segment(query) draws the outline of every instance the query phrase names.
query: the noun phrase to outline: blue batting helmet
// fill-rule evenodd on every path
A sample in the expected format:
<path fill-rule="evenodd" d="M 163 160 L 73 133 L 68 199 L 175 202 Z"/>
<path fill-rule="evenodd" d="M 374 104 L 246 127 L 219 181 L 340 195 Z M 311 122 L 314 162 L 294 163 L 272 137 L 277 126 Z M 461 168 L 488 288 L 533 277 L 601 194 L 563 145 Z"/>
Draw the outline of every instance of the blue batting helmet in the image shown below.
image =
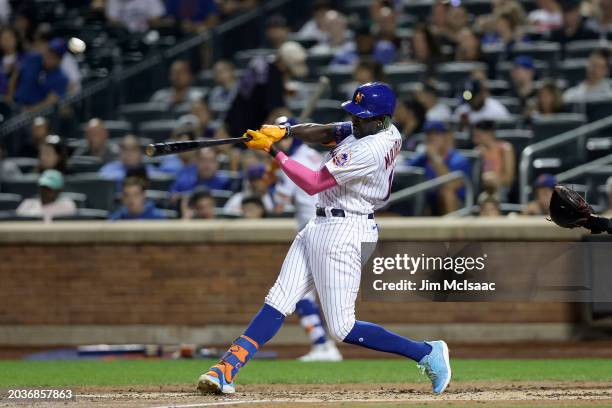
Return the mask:
<path fill-rule="evenodd" d="M 359 86 L 355 91 L 352 100 L 342 103 L 342 107 L 352 115 L 362 118 L 370 118 L 378 116 L 387 115 L 392 116 L 396 105 L 396 97 L 392 89 L 386 84 L 379 82 L 371 82 Z"/>

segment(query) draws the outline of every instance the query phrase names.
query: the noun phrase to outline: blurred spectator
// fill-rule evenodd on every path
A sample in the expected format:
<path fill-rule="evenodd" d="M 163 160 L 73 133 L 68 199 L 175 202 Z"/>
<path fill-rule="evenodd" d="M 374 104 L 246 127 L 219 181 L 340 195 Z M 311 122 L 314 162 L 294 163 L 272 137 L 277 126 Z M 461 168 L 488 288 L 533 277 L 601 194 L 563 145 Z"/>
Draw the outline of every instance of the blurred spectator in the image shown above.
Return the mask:
<path fill-rule="evenodd" d="M 115 212 L 111 215 L 109 219 L 114 221 L 119 220 L 145 220 L 166 219 L 165 214 L 155 206 L 154 202 L 146 199 L 145 190 L 145 185 L 141 179 L 130 177 L 124 180 L 122 194 L 122 206 Z"/>
<path fill-rule="evenodd" d="M 454 59 L 458 62 L 475 62 L 480 61 L 482 57 L 481 40 L 479 36 L 472 30 L 468 28 L 463 28 L 457 35 L 458 42 L 455 50 Z"/>
<path fill-rule="evenodd" d="M 0 79 L 0 94 L 4 95 L 8 93 L 9 82 L 14 74 L 18 73 L 18 67 L 24 55 L 24 51 L 23 44 L 16 29 L 10 26 L 5 26 L 0 29 L 0 46 L 1 56 Z"/>
<path fill-rule="evenodd" d="M 425 24 L 417 24 L 414 29 L 413 35 L 411 41 L 411 58 L 415 61 L 426 65 L 431 72 L 436 64 L 442 62 L 443 58 L 440 46 L 437 39 Z"/>
<path fill-rule="evenodd" d="M 547 115 L 563 112 L 564 106 L 561 92 L 553 80 L 547 80 L 541 84 L 537 91 L 536 97 L 531 106 L 528 116 Z"/>
<path fill-rule="evenodd" d="M 534 201 L 529 202 L 524 210 L 524 215 L 548 215 L 550 202 L 555 185 L 557 184 L 555 176 L 551 174 L 541 174 L 536 180 L 533 187 L 534 197 Z"/>
<path fill-rule="evenodd" d="M 479 214 L 480 217 L 501 217 L 502 215 L 500 207 L 500 199 L 496 194 L 492 194 L 488 192 L 483 192 L 478 196 Z"/>
<path fill-rule="evenodd" d="M 200 98 L 193 103 L 191 109 L 191 114 L 182 116 L 179 120 L 179 122 L 182 126 L 189 125 L 195 125 L 196 129 L 196 137 L 206 137 L 210 138 L 214 137 L 215 130 L 211 124 L 213 117 L 208 104 L 204 98 Z"/>
<path fill-rule="evenodd" d="M 424 128 L 426 135 L 426 152 L 420 154 L 409 161 L 408 165 L 424 168 L 426 179 L 433 179 L 455 171 L 460 171 L 470 178 L 470 162 L 454 148 L 454 137 L 444 122 L 433 121 L 425 123 Z M 458 209 L 465 196 L 465 190 L 462 180 L 453 180 L 435 190 L 427 192 L 426 197 L 429 215 L 443 215 Z"/>
<path fill-rule="evenodd" d="M 68 216 L 76 214 L 77 208 L 73 200 L 67 197 L 59 197 L 64 185 L 62 173 L 56 170 L 50 169 L 43 172 L 38 179 L 39 193 L 39 197 L 25 199 L 16 210 L 16 214 L 20 216 L 38 217 L 42 216 L 45 220 L 57 216 Z"/>
<path fill-rule="evenodd" d="M 292 78 L 302 78 L 309 72 L 306 63 L 306 52 L 300 44 L 292 41 L 288 41 L 280 47 L 276 54 L 274 61 L 269 61 L 264 57 L 256 57 L 250 63 L 246 71 L 241 78 L 237 93 L 224 120 L 226 132 L 232 135 L 240 135 L 247 129 L 256 129 L 260 127 L 268 116 L 274 109 L 285 106 L 285 84 Z"/>
<path fill-rule="evenodd" d="M 160 0 L 106 0 L 106 16 L 109 22 L 112 24 L 124 27 L 130 32 L 139 33 L 145 32 L 163 16 L 165 12 L 164 3 Z"/>
<path fill-rule="evenodd" d="M 20 176 L 22 174 L 20 169 L 18 165 L 14 162 L 5 160 L 6 152 L 4 146 L 0 145 L 0 182 L 6 180 L 10 180 Z"/>
<path fill-rule="evenodd" d="M 274 201 L 273 196 L 270 190 L 270 185 L 267 177 L 265 164 L 256 164 L 248 167 L 245 172 L 245 178 L 246 182 L 243 191 L 236 193 L 228 200 L 223 209 L 224 213 L 234 215 L 241 215 L 241 203 L 245 197 L 257 197 L 261 200 L 267 212 L 272 212 L 274 209 Z"/>
<path fill-rule="evenodd" d="M 612 0 L 599 0 L 597 6 L 596 12 L 594 17 L 590 19 L 587 23 L 588 28 L 598 33 L 602 39 L 608 39 L 608 33 L 612 33 Z"/>
<path fill-rule="evenodd" d="M 384 65 L 394 62 L 396 58 L 397 51 L 394 45 L 387 41 L 377 41 L 372 33 L 369 25 L 363 25 L 356 31 L 354 40 L 346 44 L 337 51 L 330 65 L 353 65 L 357 60 L 364 59 L 372 59 L 377 62 Z"/>
<path fill-rule="evenodd" d="M 472 140 L 476 149 L 480 152 L 482 160 L 482 178 L 485 189 L 498 192 L 501 198 L 505 200 L 514 181 L 516 160 L 513 146 L 508 142 L 496 139 L 494 122 L 485 120 L 476 123 L 472 129 Z"/>
<path fill-rule="evenodd" d="M 53 169 L 65 174 L 67 169 L 68 151 L 67 147 L 62 139 L 57 135 L 48 135 L 40 145 L 38 159 L 39 159 L 38 168 L 38 172 L 41 173 L 46 170 Z"/>
<path fill-rule="evenodd" d="M 487 88 L 480 79 L 472 78 L 467 80 L 461 96 L 463 103 L 456 108 L 454 114 L 454 118 L 460 121 L 463 127 L 485 120 L 493 120 L 493 121 L 510 119 L 510 114 L 506 107 L 497 100 L 491 97 Z"/>
<path fill-rule="evenodd" d="M 512 84 L 511 88 L 519 99 L 521 103 L 522 110 L 525 110 L 529 101 L 536 96 L 536 88 L 535 79 L 536 73 L 535 66 L 532 58 L 528 56 L 522 55 L 515 58 L 513 67 L 511 71 L 511 78 Z"/>
<path fill-rule="evenodd" d="M 162 172 L 177 175 L 181 170 L 187 166 L 192 165 L 195 159 L 195 151 L 187 151 L 176 154 L 164 156 L 159 166 L 159 170 Z M 189 127 L 180 127 L 173 132 L 172 139 L 174 141 L 188 141 L 195 140 L 195 133 L 193 129 Z"/>
<path fill-rule="evenodd" d="M 607 179 L 606 183 L 607 203 L 607 208 L 602 214 L 603 216 L 608 217 L 612 217 L 612 176 Z"/>
<path fill-rule="evenodd" d="M 263 48 L 279 49 L 281 45 L 287 42 L 290 31 L 286 18 L 279 14 L 275 14 L 267 18 L 265 25 L 265 42 L 262 47 Z"/>
<path fill-rule="evenodd" d="M 365 83 L 377 81 L 384 82 L 385 78 L 382 65 L 371 60 L 360 60 L 356 65 L 351 76 L 353 80 L 340 86 L 340 90 L 345 94 L 347 99 L 351 99 L 354 93 L 354 90 L 360 85 Z"/>
<path fill-rule="evenodd" d="M 118 189 L 121 189 L 121 184 L 126 177 L 130 169 L 135 169 L 144 166 L 147 176 L 150 177 L 155 174 L 156 170 L 151 164 L 143 165 L 143 157 L 140 142 L 137 136 L 129 134 L 122 139 L 120 146 L 119 160 L 112 161 L 104 165 L 99 171 L 99 175 L 104 178 L 114 180 L 118 182 Z"/>
<path fill-rule="evenodd" d="M 445 42 L 454 45 L 459 44 L 459 40 L 458 35 L 463 29 L 469 27 L 469 15 L 465 7 L 459 2 L 451 0 L 450 2 L 451 6 L 448 10 L 446 29 L 444 34 Z"/>
<path fill-rule="evenodd" d="M 241 210 L 242 218 L 249 219 L 260 219 L 266 217 L 266 211 L 263 203 L 261 198 L 254 196 L 244 197 L 241 202 Z"/>
<path fill-rule="evenodd" d="M 98 118 L 92 118 L 87 124 L 85 131 L 85 136 L 87 141 L 87 145 L 77 148 L 72 155 L 77 156 L 91 156 L 98 157 L 104 163 L 116 160 L 119 154 L 120 147 L 108 140 L 108 132 L 103 121 Z"/>
<path fill-rule="evenodd" d="M 23 106 L 26 110 L 33 111 L 38 110 L 51 105 L 56 102 L 66 94 L 69 82 L 68 78 L 61 69 L 60 65 L 62 57 L 66 51 L 66 46 L 64 41 L 60 39 L 55 39 L 50 42 L 48 50 L 43 53 L 33 52 L 27 55 L 23 60 L 18 71 L 18 76 L 14 93 L 14 98 L 15 102 Z"/>
<path fill-rule="evenodd" d="M 18 157 L 26 157 L 37 158 L 39 153 L 39 146 L 50 133 L 50 128 L 47 119 L 41 116 L 37 116 L 33 121 L 31 126 L 30 135 L 30 141 L 29 141 L 21 146 L 18 152 Z"/>
<path fill-rule="evenodd" d="M 377 12 L 374 14 L 374 18 L 376 38 L 380 46 L 383 46 L 389 49 L 394 49 L 398 54 L 402 48 L 402 41 L 397 35 L 396 31 L 397 29 L 397 15 L 393 8 L 386 4 L 379 8 Z M 399 59 L 399 55 L 396 56 L 395 59 Z M 388 3 L 379 1 L 378 3 Z M 372 3 L 376 4 L 377 2 Z"/>
<path fill-rule="evenodd" d="M 215 112 L 221 112 L 225 113 L 229 108 L 232 101 L 237 91 L 237 87 L 238 83 L 233 63 L 227 60 L 218 60 L 213 67 L 215 84 L 208 94 L 208 106 Z"/>
<path fill-rule="evenodd" d="M 350 43 L 352 35 L 351 31 L 348 28 L 348 22 L 346 16 L 334 10 L 330 10 L 325 13 L 322 26 L 327 35 L 324 40 L 309 49 L 309 54 L 332 54 L 345 47 Z"/>
<path fill-rule="evenodd" d="M 203 186 L 213 190 L 231 190 L 232 184 L 230 179 L 218 173 L 219 165 L 216 156 L 215 151 L 211 149 L 201 149 L 196 154 L 196 163 L 185 167 L 177 173 L 176 179 L 170 188 L 170 192 L 174 201 L 178 200 L 182 193 L 188 193 L 199 187 Z"/>
<path fill-rule="evenodd" d="M 580 40 L 598 39 L 599 34 L 586 26 L 586 19 L 582 16 L 580 8 L 581 4 L 581 0 L 560 0 L 563 13 L 563 23 L 560 28 L 551 32 L 550 40 L 559 43 L 563 46 L 569 42 Z"/>
<path fill-rule="evenodd" d="M 208 189 L 204 188 L 200 188 L 195 190 L 188 200 L 184 198 L 181 202 L 181 211 L 182 219 L 215 219 L 215 200 Z"/>
<path fill-rule="evenodd" d="M 180 25 L 182 31 L 186 33 L 202 32 L 215 26 L 219 20 L 219 10 L 215 0 L 165 0 L 166 19 L 168 17 L 171 21 Z"/>
<path fill-rule="evenodd" d="M 545 33 L 561 28 L 563 21 L 561 10 L 561 8 L 557 0 L 537 0 L 537 9 L 530 12 L 527 17 L 529 24 L 536 32 Z"/>
<path fill-rule="evenodd" d="M 151 98 L 151 102 L 159 102 L 167 104 L 173 107 L 183 104 L 190 104 L 202 98 L 203 95 L 201 90 L 192 88 L 192 84 L 193 78 L 190 63 L 186 60 L 175 60 L 171 66 L 169 76 L 171 87 L 162 89 L 155 92 Z"/>
<path fill-rule="evenodd" d="M 409 150 L 413 150 L 416 148 L 417 140 L 411 137 L 415 134 L 420 132 L 425 121 L 425 109 L 418 101 L 411 99 L 406 99 L 397 104 L 393 118 L 398 129 L 405 139 L 405 147 Z"/>
<path fill-rule="evenodd" d="M 450 121 L 452 114 L 450 107 L 438 100 L 438 92 L 436 88 L 436 83 L 432 81 L 426 81 L 415 94 L 416 99 L 425 109 L 427 121 L 437 121 L 446 122 Z"/>
<path fill-rule="evenodd" d="M 323 21 L 327 11 L 331 10 L 330 1 L 328 0 L 313 0 L 311 8 L 311 17 L 300 29 L 297 33 L 297 38 L 314 40 L 320 43 L 325 42 L 327 39 L 328 34 L 324 29 Z"/>
<path fill-rule="evenodd" d="M 61 70 L 68 78 L 68 92 L 72 94 L 78 92 L 81 88 L 82 75 L 77 61 L 74 55 L 67 51 L 65 44 L 64 47 L 64 51 L 61 60 L 60 66 Z M 58 42 L 59 40 L 53 38 L 53 30 L 51 25 L 47 23 L 43 23 L 37 29 L 34 38 L 34 49 L 43 55 L 48 52 L 53 41 Z"/>
<path fill-rule="evenodd" d="M 497 44 L 503 46 L 506 52 L 511 52 L 515 45 L 523 41 L 524 35 L 518 22 L 513 14 L 508 12 L 498 14 L 496 19 L 495 34 L 484 37 L 483 42 L 490 44 Z"/>
<path fill-rule="evenodd" d="M 609 68 L 609 53 L 605 50 L 595 50 L 590 54 L 586 71 L 586 79 L 578 85 L 568 89 L 563 95 L 563 100 L 565 103 L 576 102 L 583 102 L 591 100 L 604 99 L 612 98 L 612 88 L 608 82 Z"/>
<path fill-rule="evenodd" d="M 24 48 L 28 49 L 31 45 L 37 24 L 33 5 L 29 4 L 22 4 L 14 11 L 13 20 L 13 25 L 19 33 L 19 37 L 24 41 Z"/>

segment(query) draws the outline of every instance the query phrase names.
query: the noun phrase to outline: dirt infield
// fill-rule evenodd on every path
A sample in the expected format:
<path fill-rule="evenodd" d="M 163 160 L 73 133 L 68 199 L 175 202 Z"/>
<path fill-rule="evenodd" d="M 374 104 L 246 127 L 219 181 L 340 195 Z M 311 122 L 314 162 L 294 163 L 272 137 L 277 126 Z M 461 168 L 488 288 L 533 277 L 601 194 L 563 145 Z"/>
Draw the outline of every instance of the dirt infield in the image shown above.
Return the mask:
<path fill-rule="evenodd" d="M 116 407 L 174 407 L 178 408 L 215 407 L 272 407 L 276 408 L 317 407 L 353 407 L 446 406 L 467 406 L 482 405 L 500 407 L 525 406 L 612 406 L 612 384 L 592 382 L 463 382 L 452 384 L 443 396 L 435 396 L 429 392 L 429 387 L 426 383 L 382 384 L 304 385 L 241 385 L 237 394 L 227 397 L 197 395 L 190 386 L 111 388 L 105 387 L 77 389 L 76 402 L 58 403 L 39 403 L 35 406 L 61 406 L 70 408 L 111 406 Z M 4 407 L 15 406 L 23 407 L 23 404 L 8 404 L 4 400 L 0 405 Z"/>

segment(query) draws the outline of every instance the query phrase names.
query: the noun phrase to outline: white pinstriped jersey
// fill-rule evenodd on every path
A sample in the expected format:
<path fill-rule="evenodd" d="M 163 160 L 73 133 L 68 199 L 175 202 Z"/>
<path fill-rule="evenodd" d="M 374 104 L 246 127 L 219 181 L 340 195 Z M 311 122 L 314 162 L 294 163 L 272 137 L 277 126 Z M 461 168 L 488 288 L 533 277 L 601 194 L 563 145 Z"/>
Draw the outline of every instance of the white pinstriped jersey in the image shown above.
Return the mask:
<path fill-rule="evenodd" d="M 392 125 L 388 128 L 378 133 L 358 139 L 351 135 L 347 137 L 328 153 L 324 164 L 337 181 L 337 185 L 318 194 L 318 206 L 342 209 L 351 213 L 368 214 L 383 206 L 389 197 L 397 156 L 401 148 L 402 142 L 401 135 L 395 126 Z"/>

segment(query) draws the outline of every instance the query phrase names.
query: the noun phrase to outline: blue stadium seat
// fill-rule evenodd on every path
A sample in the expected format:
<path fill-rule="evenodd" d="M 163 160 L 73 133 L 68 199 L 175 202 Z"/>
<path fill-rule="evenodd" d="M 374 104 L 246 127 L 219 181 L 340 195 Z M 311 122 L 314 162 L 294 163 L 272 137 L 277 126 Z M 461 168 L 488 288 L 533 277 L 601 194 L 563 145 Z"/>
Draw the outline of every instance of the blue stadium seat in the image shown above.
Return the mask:
<path fill-rule="evenodd" d="M 15 210 L 19 205 L 23 199 L 19 194 L 4 193 L 0 193 L 0 211 Z"/>

